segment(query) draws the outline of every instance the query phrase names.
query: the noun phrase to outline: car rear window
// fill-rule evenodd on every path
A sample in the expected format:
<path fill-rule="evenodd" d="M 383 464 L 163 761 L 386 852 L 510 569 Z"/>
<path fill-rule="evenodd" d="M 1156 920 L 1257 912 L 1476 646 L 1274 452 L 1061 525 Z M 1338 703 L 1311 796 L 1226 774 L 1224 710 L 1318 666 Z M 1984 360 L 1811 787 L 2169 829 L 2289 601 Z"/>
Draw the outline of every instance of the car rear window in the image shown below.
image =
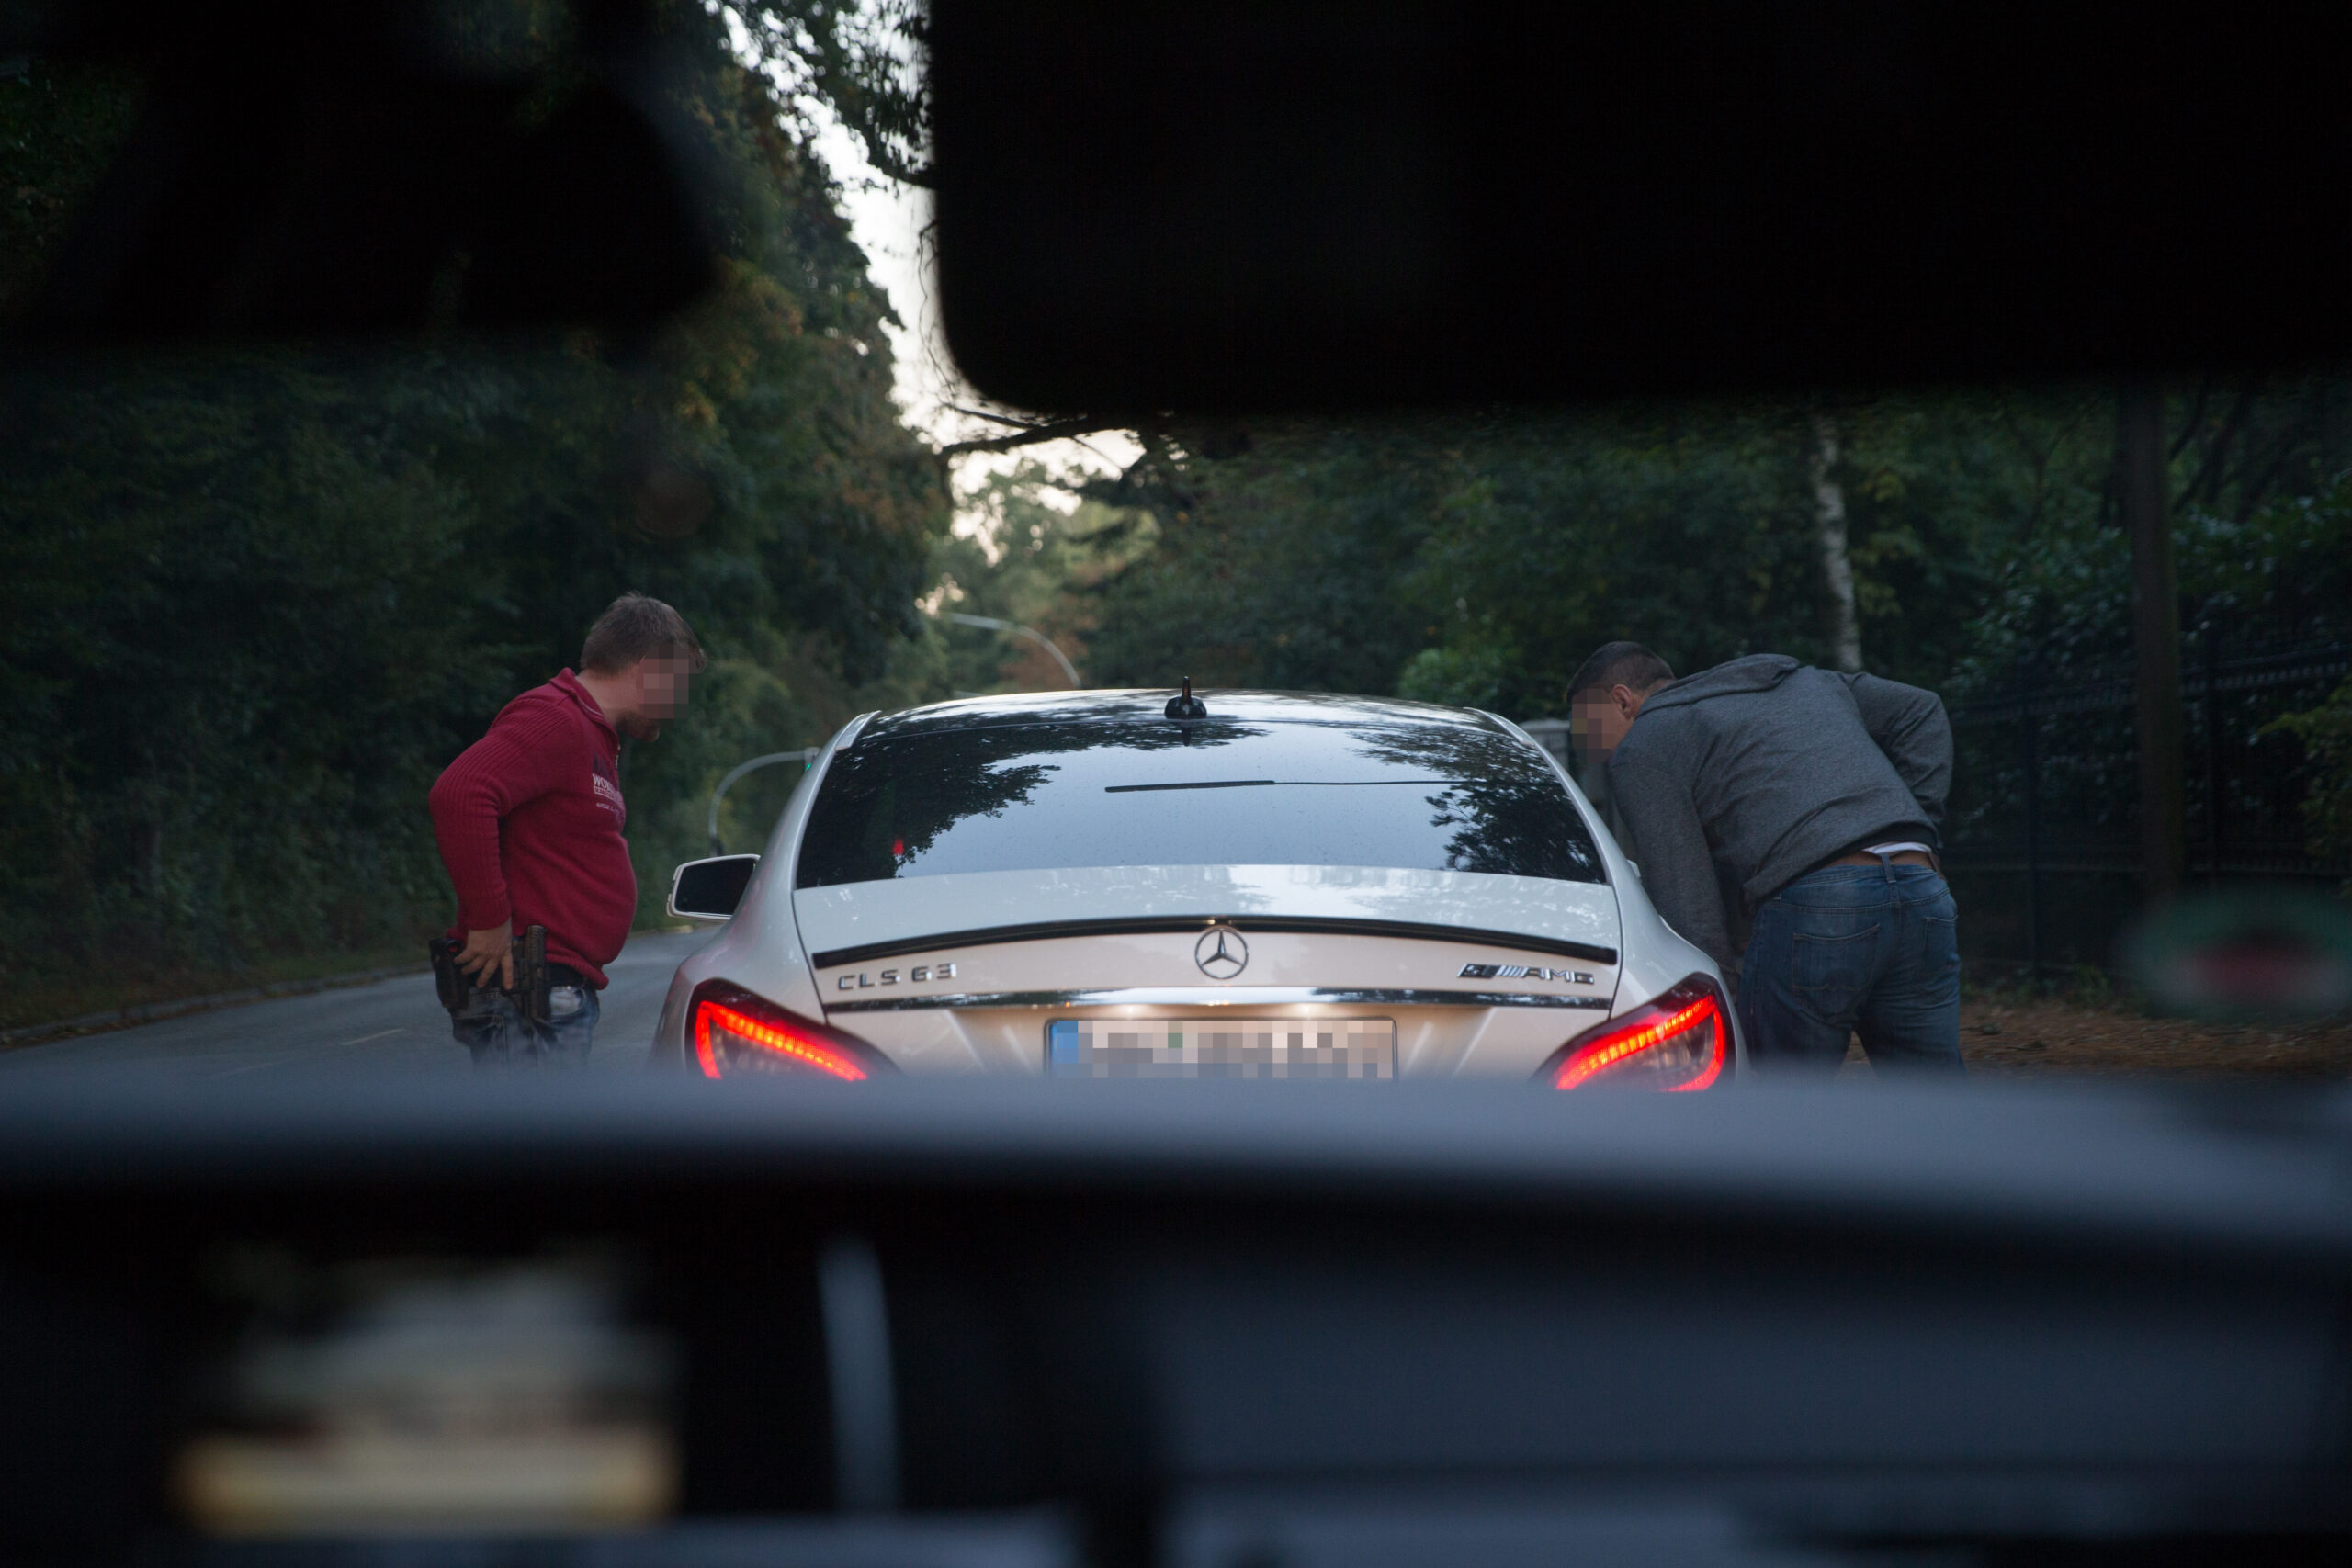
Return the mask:
<path fill-rule="evenodd" d="M 814 807 L 797 872 L 798 887 L 965 873 L 1146 864 L 1302 864 L 1459 871 L 1577 881 L 1602 881 L 1599 853 L 1572 801 L 1544 755 L 1510 734 L 1464 726 L 1211 721 L 1186 723 L 1043 723 L 915 733 L 862 740 L 833 758 Z"/>

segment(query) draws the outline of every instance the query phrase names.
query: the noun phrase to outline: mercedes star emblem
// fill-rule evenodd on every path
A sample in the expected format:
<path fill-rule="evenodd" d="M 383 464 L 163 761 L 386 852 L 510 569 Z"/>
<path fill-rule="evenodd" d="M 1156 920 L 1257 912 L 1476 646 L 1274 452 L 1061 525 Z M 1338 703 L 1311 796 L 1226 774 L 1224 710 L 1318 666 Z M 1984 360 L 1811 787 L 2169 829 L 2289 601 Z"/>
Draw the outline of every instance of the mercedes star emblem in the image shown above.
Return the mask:
<path fill-rule="evenodd" d="M 1232 979 L 1242 972 L 1248 962 L 1248 946 L 1238 931 L 1227 925 L 1216 925 L 1204 932 L 1195 946 L 1195 964 L 1206 976 L 1217 980 Z"/>

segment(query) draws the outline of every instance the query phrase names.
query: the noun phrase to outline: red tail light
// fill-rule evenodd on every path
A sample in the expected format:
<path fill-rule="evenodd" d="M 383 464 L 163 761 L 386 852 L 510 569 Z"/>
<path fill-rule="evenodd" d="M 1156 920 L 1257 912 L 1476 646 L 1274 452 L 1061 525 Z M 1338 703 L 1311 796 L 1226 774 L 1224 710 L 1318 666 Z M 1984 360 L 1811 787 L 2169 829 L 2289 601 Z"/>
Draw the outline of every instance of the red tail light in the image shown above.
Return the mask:
<path fill-rule="evenodd" d="M 1598 1085 L 1672 1092 L 1702 1091 L 1723 1081 L 1734 1050 L 1725 1005 L 1713 981 L 1694 975 L 1645 1005 L 1567 1043 L 1540 1071 L 1537 1078 L 1562 1091 Z"/>
<path fill-rule="evenodd" d="M 741 988 L 718 980 L 697 986 L 689 1004 L 688 1037 L 703 1075 L 714 1080 L 727 1076 L 781 1075 L 859 1082 L 895 1069 L 869 1044 L 842 1031 L 801 1018 Z"/>

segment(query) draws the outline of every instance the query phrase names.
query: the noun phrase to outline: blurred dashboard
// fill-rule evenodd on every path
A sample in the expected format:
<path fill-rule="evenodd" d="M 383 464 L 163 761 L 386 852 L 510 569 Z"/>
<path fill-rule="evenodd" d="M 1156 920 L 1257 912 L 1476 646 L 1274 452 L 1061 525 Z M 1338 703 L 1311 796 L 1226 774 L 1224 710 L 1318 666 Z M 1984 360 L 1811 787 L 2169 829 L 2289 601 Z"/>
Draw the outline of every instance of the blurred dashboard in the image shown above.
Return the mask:
<path fill-rule="evenodd" d="M 466 1095 L 394 1080 L 222 1096 L 84 1076 L 20 1087 L 0 1115 L 0 1537 L 13 1560 L 263 1562 L 1489 1563 L 2334 1556 L 2346 1529 L 2347 1128 L 2342 1097 L 2069 1090 L 1745 1095 L 1699 1107 L 1488 1091 L 1404 1093 L 1199 1086 L 917 1084 L 781 1094 L 667 1082 L 503 1086 Z"/>

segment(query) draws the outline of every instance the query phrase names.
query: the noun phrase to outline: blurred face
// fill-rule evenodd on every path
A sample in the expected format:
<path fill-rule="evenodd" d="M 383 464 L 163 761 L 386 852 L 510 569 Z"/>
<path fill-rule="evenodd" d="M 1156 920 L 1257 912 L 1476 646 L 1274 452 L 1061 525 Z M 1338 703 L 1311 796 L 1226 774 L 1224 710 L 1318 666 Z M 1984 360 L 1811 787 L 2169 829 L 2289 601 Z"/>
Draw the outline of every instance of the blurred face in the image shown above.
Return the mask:
<path fill-rule="evenodd" d="M 616 728 L 632 739 L 648 740 L 658 739 L 662 724 L 682 713 L 687 704 L 692 670 L 689 659 L 676 656 L 649 656 L 639 660 L 624 676 L 628 694 L 625 711 L 616 719 Z"/>
<path fill-rule="evenodd" d="M 684 710 L 688 699 L 692 662 L 684 657 L 649 657 L 639 661 L 635 671 L 639 685 L 639 705 L 646 714 L 656 718 L 670 718 Z"/>
<path fill-rule="evenodd" d="M 1645 694 L 1621 684 L 1610 687 L 1591 689 L 1577 697 L 1571 708 L 1572 732 L 1580 749 L 1605 758 L 1623 738 L 1640 709 Z"/>

